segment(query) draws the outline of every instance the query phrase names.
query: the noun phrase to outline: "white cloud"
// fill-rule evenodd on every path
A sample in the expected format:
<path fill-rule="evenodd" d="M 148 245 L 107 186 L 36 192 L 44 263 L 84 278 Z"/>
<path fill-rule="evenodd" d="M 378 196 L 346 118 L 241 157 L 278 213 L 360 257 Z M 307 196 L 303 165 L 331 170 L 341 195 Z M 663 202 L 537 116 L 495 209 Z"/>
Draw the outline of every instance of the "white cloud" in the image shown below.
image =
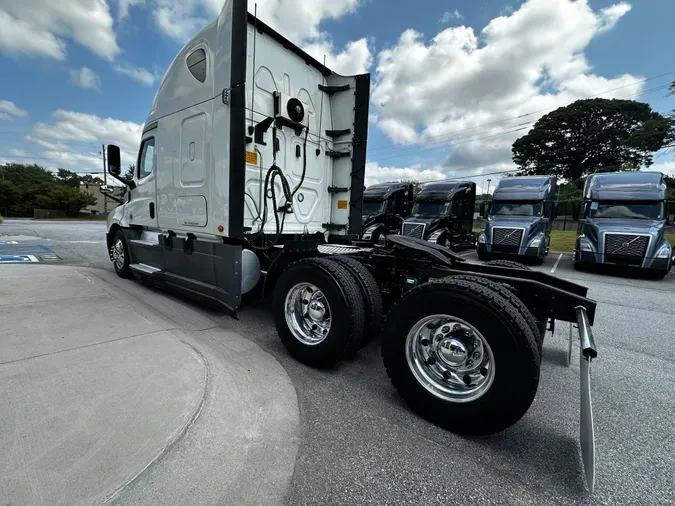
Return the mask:
<path fill-rule="evenodd" d="M 70 76 L 71 82 L 76 85 L 86 89 L 94 89 L 100 91 L 101 83 L 100 77 L 92 70 L 85 66 L 83 66 L 78 70 L 70 70 Z"/>
<path fill-rule="evenodd" d="M 410 180 L 414 180 L 422 182 L 428 181 L 441 180 L 446 178 L 445 173 L 435 169 L 425 169 L 423 170 L 418 167 L 405 167 L 407 168 L 380 166 L 378 162 L 367 162 L 365 173 L 365 185 L 368 186 L 378 183 L 393 181 Z"/>
<path fill-rule="evenodd" d="M 594 74 L 583 52 L 594 37 L 615 25 L 630 7 L 624 2 L 595 13 L 585 0 L 528 0 L 511 14 L 495 18 L 477 35 L 471 27 L 448 27 L 426 43 L 421 34 L 411 30 L 404 31 L 396 45 L 379 52 L 372 95 L 372 112 L 377 118 L 377 126 L 397 143 L 420 142 L 425 149 L 448 153 L 447 165 L 457 170 L 487 171 L 488 167 L 511 167 L 511 145 L 516 138 L 526 133 L 532 122 L 556 107 L 618 87 L 623 88 L 601 95 L 606 98 L 630 97 L 643 89 L 638 76 L 623 75 L 607 78 Z M 502 121 L 526 114 L 524 118 Z"/>
<path fill-rule="evenodd" d="M 335 54 L 333 44 L 326 40 L 318 40 L 312 43 L 306 45 L 302 48 L 317 60 L 323 63 L 325 54 L 326 58 L 326 66 L 339 74 L 346 75 L 350 75 L 366 73 L 372 64 L 372 56 L 366 38 L 360 40 L 349 42 L 341 52 Z"/>
<path fill-rule="evenodd" d="M 143 4 L 145 0 L 118 0 L 118 20 L 121 21 L 125 19 L 128 15 L 130 7 L 136 5 Z"/>
<path fill-rule="evenodd" d="M 464 17 L 456 8 L 454 11 L 450 11 L 444 12 L 442 16 L 441 15 L 440 23 L 443 24 L 448 24 L 454 19 L 460 20 L 464 18 Z"/>
<path fill-rule="evenodd" d="M 0 119 L 11 120 L 17 117 L 28 117 L 28 112 L 16 106 L 13 102 L 6 100 L 0 100 Z"/>
<path fill-rule="evenodd" d="M 336 49 L 320 29 L 321 22 L 328 19 L 336 19 L 355 11 L 364 0 L 272 0 L 248 1 L 248 10 L 253 13 L 257 2 L 257 15 L 261 20 L 310 53 L 321 62 L 325 53 L 328 68 L 344 74 L 361 73 L 371 65 L 372 57 L 366 38 L 348 43 L 344 49 Z M 185 42 L 203 26 L 217 16 L 222 6 L 222 0 L 153 0 L 154 17 L 157 27 L 166 35 L 180 42 Z"/>
<path fill-rule="evenodd" d="M 66 56 L 65 43 L 49 32 L 46 32 L 39 27 L 29 22 L 18 19 L 4 11 L 0 9 L 0 26 L 3 28 L 0 31 L 0 51 L 10 56 L 15 57 L 21 55 L 38 56 L 49 57 L 60 61 L 64 60 Z"/>
<path fill-rule="evenodd" d="M 52 142 L 48 141 L 28 135 L 24 139 L 31 142 L 35 143 L 43 147 L 48 150 L 67 151 L 71 150 L 71 148 L 65 144 L 61 142 Z"/>
<path fill-rule="evenodd" d="M 656 163 L 642 170 L 652 171 L 656 171 L 661 172 L 671 177 L 675 177 L 675 161 L 669 161 L 665 162 Z"/>
<path fill-rule="evenodd" d="M 16 149 L 10 149 L 9 151 L 9 155 L 13 157 L 25 157 L 28 155 L 27 154 L 24 150 Z"/>
<path fill-rule="evenodd" d="M 158 74 L 141 67 L 135 67 L 129 64 L 119 64 L 114 66 L 115 71 L 130 78 L 139 83 L 146 86 L 151 86 L 162 76 Z"/>
<path fill-rule="evenodd" d="M 100 144 L 115 144 L 119 146 L 122 152 L 122 159 L 124 164 L 134 163 L 140 140 L 143 126 L 136 123 L 71 111 L 58 110 L 53 113 L 54 122 L 37 122 L 30 135 L 25 138 L 46 148 L 41 156 L 48 158 L 52 161 L 63 160 L 60 166 L 76 169 L 91 169 L 98 170 L 101 166 L 101 159 L 96 153 Z M 87 146 L 88 150 L 93 152 L 82 152 L 82 146 Z"/>
<path fill-rule="evenodd" d="M 3 0 L 0 10 L 0 50 L 11 56 L 22 54 L 48 57 L 63 61 L 66 56 L 66 39 L 70 39 L 84 46 L 102 58 L 113 60 L 120 52 L 113 29 L 113 20 L 106 2 L 102 0 L 64 0 L 47 2 L 43 0 Z"/>
<path fill-rule="evenodd" d="M 601 10 L 597 18 L 597 28 L 599 33 L 612 29 L 621 18 L 631 10 L 631 5 L 625 2 L 621 2 L 621 3 L 610 6 Z"/>

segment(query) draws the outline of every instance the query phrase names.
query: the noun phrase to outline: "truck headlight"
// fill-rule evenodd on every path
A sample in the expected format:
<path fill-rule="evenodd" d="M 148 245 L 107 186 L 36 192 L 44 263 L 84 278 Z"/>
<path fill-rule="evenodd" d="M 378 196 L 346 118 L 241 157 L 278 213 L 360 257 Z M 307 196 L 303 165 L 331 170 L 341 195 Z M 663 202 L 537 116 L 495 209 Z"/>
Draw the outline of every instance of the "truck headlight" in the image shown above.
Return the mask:
<path fill-rule="evenodd" d="M 541 244 L 544 239 L 544 235 L 543 234 L 539 234 L 531 241 L 529 247 L 536 248 L 540 247 Z"/>
<path fill-rule="evenodd" d="M 593 252 L 594 250 L 592 245 L 585 236 L 581 235 L 579 239 L 579 243 L 581 251 L 588 252 Z"/>
<path fill-rule="evenodd" d="M 664 243 L 659 249 L 656 254 L 656 258 L 670 258 L 671 256 L 671 247 L 668 243 Z"/>
<path fill-rule="evenodd" d="M 440 231 L 436 231 L 431 234 L 428 239 L 428 242 L 431 242 L 436 243 L 443 232 L 442 230 L 438 230 Z"/>
<path fill-rule="evenodd" d="M 478 243 L 485 244 L 486 242 L 486 236 L 484 232 L 480 232 L 478 236 Z"/>

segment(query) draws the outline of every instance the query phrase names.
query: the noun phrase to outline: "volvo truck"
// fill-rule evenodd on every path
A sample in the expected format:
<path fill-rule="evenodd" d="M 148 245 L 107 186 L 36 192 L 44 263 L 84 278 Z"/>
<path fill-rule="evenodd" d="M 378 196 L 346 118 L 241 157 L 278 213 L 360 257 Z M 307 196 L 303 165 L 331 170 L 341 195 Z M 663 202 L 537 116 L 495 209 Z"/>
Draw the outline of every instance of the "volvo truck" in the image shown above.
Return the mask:
<path fill-rule="evenodd" d="M 642 171 L 592 174 L 586 178 L 581 206 L 574 212 L 579 219 L 578 232 L 574 253 L 574 264 L 577 269 L 601 265 L 609 265 L 640 269 L 658 279 L 664 278 L 671 270 L 673 263 L 673 247 L 664 237 L 665 226 L 672 224 L 668 218 L 667 189 L 662 172 Z"/>
<path fill-rule="evenodd" d="M 460 182 L 447 181 L 423 184 L 415 199 L 411 214 L 403 223 L 401 229 L 401 235 L 425 240 L 455 250 L 465 248 L 473 248 L 475 244 L 475 235 L 473 231 L 473 221 L 476 193 L 476 185 L 472 182 Z"/>
<path fill-rule="evenodd" d="M 362 240 L 377 243 L 382 241 L 386 235 L 398 232 L 404 219 L 408 217 L 413 207 L 414 195 L 414 187 L 413 183 L 395 182 L 389 182 L 370 186 L 364 191 L 362 209 Z"/>
<path fill-rule="evenodd" d="M 486 220 L 485 229 L 479 233 L 476 249 L 479 259 L 486 260 L 497 257 L 505 257 L 525 259 L 540 265 L 549 251 L 552 222 L 555 218 L 557 195 L 557 179 L 553 176 L 524 176 L 522 177 L 508 177 L 500 180 L 493 193 L 491 202 L 481 204 L 481 214 Z"/>
<path fill-rule="evenodd" d="M 582 381 L 582 449 L 588 484 L 592 489 L 593 463 L 590 364 L 597 354 L 591 331 L 597 303 L 587 297 L 587 287 L 539 272 L 493 265 L 472 264 L 443 246 L 408 236 L 388 235 L 383 244 L 357 246 L 362 231 L 370 84 L 369 74 L 343 76 L 326 67 L 247 11 L 247 0 L 226 0 L 218 18 L 204 27 L 177 55 L 160 83 L 144 126 L 133 180 L 122 178 L 120 148 L 107 145 L 108 172 L 129 187 L 123 203 L 110 214 L 107 224 L 107 244 L 115 271 L 122 277 L 135 278 L 236 314 L 241 308 L 244 296 L 255 288 L 271 298 L 271 311 L 279 338 L 292 356 L 311 367 L 330 367 L 365 345 L 379 330 L 386 314 L 381 346 L 384 365 L 394 387 L 416 411 L 438 425 L 459 433 L 488 434 L 503 430 L 518 421 L 529 408 L 538 389 L 545 325 L 560 321 L 577 323 Z"/>

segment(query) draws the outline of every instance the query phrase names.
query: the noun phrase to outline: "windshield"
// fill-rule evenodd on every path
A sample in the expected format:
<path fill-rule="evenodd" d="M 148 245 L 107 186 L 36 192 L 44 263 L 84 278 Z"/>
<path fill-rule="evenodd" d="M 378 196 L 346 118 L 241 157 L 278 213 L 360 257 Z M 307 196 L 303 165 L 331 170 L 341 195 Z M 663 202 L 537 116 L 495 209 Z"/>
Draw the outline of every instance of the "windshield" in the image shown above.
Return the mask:
<path fill-rule="evenodd" d="M 519 202 L 507 201 L 493 201 L 491 208 L 490 215 L 509 216 L 540 216 L 542 211 L 542 201 L 523 201 Z"/>
<path fill-rule="evenodd" d="M 600 201 L 594 201 L 590 203 L 589 213 L 589 217 L 594 218 L 613 218 L 636 219 L 659 220 L 663 219 L 663 202 L 630 202 L 620 201 L 616 202 Z"/>
<path fill-rule="evenodd" d="M 362 215 L 367 216 L 381 212 L 383 207 L 384 201 L 364 201 L 362 209 Z"/>
<path fill-rule="evenodd" d="M 443 215 L 447 214 L 450 204 L 445 202 L 437 201 L 418 201 L 413 205 L 412 215 L 416 217 L 427 216 L 436 216 Z"/>

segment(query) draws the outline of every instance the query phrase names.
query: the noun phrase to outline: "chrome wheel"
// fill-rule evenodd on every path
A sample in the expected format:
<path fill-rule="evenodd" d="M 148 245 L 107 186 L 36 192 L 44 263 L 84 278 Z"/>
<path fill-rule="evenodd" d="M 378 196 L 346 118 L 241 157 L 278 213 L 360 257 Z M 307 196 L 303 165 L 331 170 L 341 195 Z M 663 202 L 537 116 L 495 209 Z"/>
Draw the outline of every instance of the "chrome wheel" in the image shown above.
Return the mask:
<path fill-rule="evenodd" d="M 285 316 L 287 325 L 296 339 L 307 345 L 316 345 L 324 341 L 331 329 L 331 316 L 330 305 L 321 290 L 311 283 L 298 283 L 289 290 L 285 299 Z"/>
<path fill-rule="evenodd" d="M 125 262 L 125 256 L 124 247 L 123 243 L 121 239 L 117 239 L 111 249 L 111 256 L 115 267 L 119 272 L 124 268 Z"/>
<path fill-rule="evenodd" d="M 416 323 L 408 333 L 405 353 L 408 366 L 416 379 L 426 390 L 442 400 L 457 403 L 472 402 L 484 395 L 489 389 L 494 379 L 495 371 L 495 362 L 491 348 L 481 333 L 465 321 L 453 316 L 436 314 L 426 317 Z"/>

